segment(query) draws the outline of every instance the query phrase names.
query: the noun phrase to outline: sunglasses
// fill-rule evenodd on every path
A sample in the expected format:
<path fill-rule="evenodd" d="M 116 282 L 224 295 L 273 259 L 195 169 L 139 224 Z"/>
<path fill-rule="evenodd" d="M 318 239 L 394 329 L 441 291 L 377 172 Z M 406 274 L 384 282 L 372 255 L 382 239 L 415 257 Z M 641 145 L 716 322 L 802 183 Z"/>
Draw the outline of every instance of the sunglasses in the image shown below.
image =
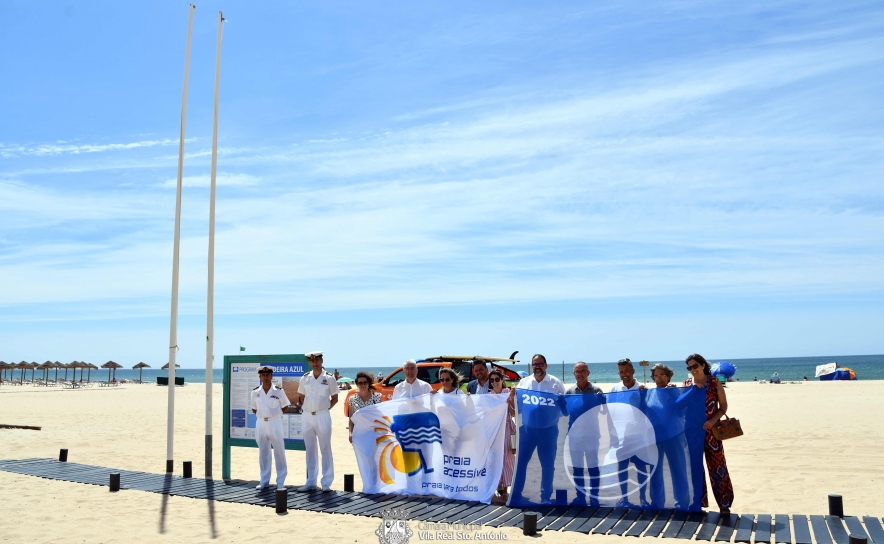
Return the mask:
<path fill-rule="evenodd" d="M 501 382 L 504 381 L 499 378 L 491 378 L 491 381 L 494 382 Z"/>
<path fill-rule="evenodd" d="M 363 385 L 367 385 L 370 383 L 366 381 L 359 381 L 355 383 L 359 386 Z"/>
<path fill-rule="evenodd" d="M 696 363 L 692 365 L 688 365 L 687 367 L 688 371 L 693 370 L 701 366 L 699 363 Z"/>
<path fill-rule="evenodd" d="M 452 382 L 452 379 L 448 378 L 442 378 L 440 381 L 440 382 L 445 383 Z"/>

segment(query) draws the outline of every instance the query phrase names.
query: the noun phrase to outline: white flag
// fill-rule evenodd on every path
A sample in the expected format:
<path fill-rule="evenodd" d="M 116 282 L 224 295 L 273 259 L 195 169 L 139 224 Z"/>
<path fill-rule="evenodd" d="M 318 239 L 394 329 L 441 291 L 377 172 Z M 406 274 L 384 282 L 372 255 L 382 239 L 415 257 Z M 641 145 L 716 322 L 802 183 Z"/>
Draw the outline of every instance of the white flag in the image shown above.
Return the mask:
<path fill-rule="evenodd" d="M 504 447 L 507 443 L 505 419 L 507 415 L 507 394 L 457 395 L 429 394 L 414 398 L 393 400 L 361 408 L 352 418 L 354 424 L 353 443 L 365 493 L 395 493 L 438 496 L 489 503 L 498 485 L 503 467 Z"/>

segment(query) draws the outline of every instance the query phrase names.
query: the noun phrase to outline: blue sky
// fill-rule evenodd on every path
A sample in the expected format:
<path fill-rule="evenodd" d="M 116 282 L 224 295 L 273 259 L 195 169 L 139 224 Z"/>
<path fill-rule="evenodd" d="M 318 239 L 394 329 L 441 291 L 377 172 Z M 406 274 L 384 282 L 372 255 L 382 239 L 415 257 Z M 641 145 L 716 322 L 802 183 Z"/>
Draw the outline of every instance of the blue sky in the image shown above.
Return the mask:
<path fill-rule="evenodd" d="M 205 2 L 195 12 L 188 107 L 182 230 L 179 361 L 185 367 L 204 367 L 208 202 L 217 11 L 225 13 L 220 109 L 216 261 L 216 353 L 286 353 L 325 349 L 332 366 L 384 365 L 438 353 L 545 353 L 553 360 L 679 359 L 694 351 L 720 358 L 884 353 L 884 257 L 884 7 L 874 2 L 564 2 L 548 5 L 526 2 L 349 3 Z M 120 3 L 2 2 L 0 11 L 0 359 L 166 362 L 175 186 L 187 12 L 186 2 Z"/>

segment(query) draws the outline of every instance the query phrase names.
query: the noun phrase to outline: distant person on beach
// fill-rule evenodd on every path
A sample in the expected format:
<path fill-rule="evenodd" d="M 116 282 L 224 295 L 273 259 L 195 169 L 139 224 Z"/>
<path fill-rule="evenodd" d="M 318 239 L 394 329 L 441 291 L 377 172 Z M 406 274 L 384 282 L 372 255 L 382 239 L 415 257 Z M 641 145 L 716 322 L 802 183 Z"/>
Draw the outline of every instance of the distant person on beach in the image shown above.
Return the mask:
<path fill-rule="evenodd" d="M 774 372 L 770 379 L 771 384 L 779 384 L 781 383 L 781 379 L 778 374 L 777 372 Z"/>
<path fill-rule="evenodd" d="M 597 506 L 598 502 L 597 497 L 600 490 L 600 470 L 597 465 L 599 461 L 593 457 L 597 455 L 601 437 L 598 425 L 589 428 L 590 434 L 584 435 L 582 440 L 573 440 L 569 441 L 574 484 L 578 495 L 572 505 L 587 505 L 586 492 L 590 495 L 590 505 Z M 577 383 L 567 386 L 565 394 L 603 395 L 603 391 L 589 382 L 590 371 L 587 363 L 580 361 L 573 366 L 573 374 Z M 569 414 L 569 429 L 574 422 L 583 412 L 576 414 Z M 587 487 L 584 475 L 584 466 L 589 475 L 589 487 Z M 602 404 L 602 413 L 607 415 L 607 408 Z"/>
<path fill-rule="evenodd" d="M 480 394 L 489 393 L 490 388 L 489 375 L 485 361 L 474 361 L 472 367 L 472 372 L 477 378 L 467 383 L 467 392 L 471 394 Z"/>
<path fill-rule="evenodd" d="M 334 377 L 336 381 L 340 379 L 341 377 L 340 373 L 339 373 L 338 369 L 335 369 L 334 372 Z"/>
<path fill-rule="evenodd" d="M 556 419 L 552 419 L 548 422 L 544 421 L 523 421 L 519 433 L 519 449 L 525 453 L 519 455 L 518 474 L 526 474 L 528 462 L 536 450 L 541 466 L 541 501 L 548 502 L 552 498 L 558 435 L 558 423 Z M 532 357 L 532 367 L 533 375 L 521 379 L 516 387 L 510 390 L 510 405 L 514 405 L 516 389 L 562 394 L 565 392 L 564 386 L 560 380 L 546 372 L 547 364 L 545 356 L 541 354 L 537 354 Z M 513 498 L 516 502 L 521 501 L 522 488 L 513 487 Z M 524 486 L 524 479 L 520 482 Z"/>
<path fill-rule="evenodd" d="M 319 452 L 321 452 L 322 470 L 321 486 L 323 491 L 330 491 L 334 476 L 334 465 L 331 444 L 332 425 L 330 411 L 338 401 L 338 387 L 333 375 L 323 370 L 323 352 L 316 351 L 306 354 L 313 371 L 305 373 L 299 383 L 299 402 L 303 404 L 302 419 L 302 433 L 305 445 L 307 476 L 307 482 L 297 491 L 309 491 L 316 488 L 319 471 Z"/>
<path fill-rule="evenodd" d="M 707 468 L 712 486 L 714 496 L 722 514 L 729 514 L 734 498 L 733 486 L 729 474 L 724 453 L 722 442 L 713 435 L 711 429 L 726 413 L 728 407 L 725 390 L 720 381 L 711 376 L 711 367 L 704 357 L 698 354 L 692 354 L 686 358 L 687 371 L 692 374 L 694 386 L 706 390 L 706 421 L 703 426 L 705 430 L 704 450 Z M 702 502 L 702 507 L 708 507 L 708 496 L 704 478 L 704 488 Z"/>
<path fill-rule="evenodd" d="M 641 506 L 645 507 L 649 505 L 646 499 L 647 488 L 644 484 L 649 473 L 649 465 L 635 455 L 625 459 L 618 460 L 618 471 L 622 498 L 618 506 L 629 507 L 627 499 L 629 492 L 629 463 L 635 464 L 636 472 L 636 479 L 639 485 Z M 629 357 L 617 361 L 618 373 L 621 379 L 621 383 L 615 384 L 611 387 L 610 392 L 614 393 L 640 390 L 645 388 L 643 384 L 639 384 L 634 378 L 634 367 Z M 639 433 L 635 423 L 630 423 L 626 427 L 623 435 L 618 437 L 620 448 L 624 451 L 637 451 L 632 442 L 638 439 Z M 637 407 L 641 400 L 640 395 L 631 395 L 629 402 Z"/>
<path fill-rule="evenodd" d="M 504 460 L 501 478 L 498 484 L 497 495 L 492 498 L 492 503 L 498 504 L 502 504 L 506 503 L 508 496 L 508 488 L 511 484 L 515 465 L 515 438 L 516 430 L 515 423 L 513 419 L 514 413 L 514 406 L 508 406 L 508 414 L 506 420 L 506 439 L 504 449 Z M 489 373 L 489 380 L 491 387 L 488 394 L 509 394 L 509 388 L 506 387 L 505 377 L 502 371 L 495 369 Z"/>
<path fill-rule="evenodd" d="M 355 413 L 361 408 L 367 405 L 378 404 L 382 401 L 380 392 L 374 391 L 374 379 L 371 373 L 361 371 L 357 373 L 355 382 L 358 389 L 356 393 L 351 396 L 349 400 L 349 412 L 350 416 L 349 427 L 349 440 L 352 444 L 352 436 L 354 425 L 352 418 Z"/>
<path fill-rule="evenodd" d="M 382 381 L 384 377 L 382 373 L 380 372 L 378 372 L 376 379 L 376 380 L 378 383 L 382 382 Z"/>
<path fill-rule="evenodd" d="M 655 383 L 657 388 L 676 387 L 675 384 L 670 384 L 670 380 L 674 375 L 674 371 L 666 365 L 661 363 L 656 363 L 651 368 L 652 378 Z"/>
<path fill-rule="evenodd" d="M 259 457 L 260 479 L 256 489 L 263 489 L 269 485 L 271 470 L 271 445 L 275 459 L 277 475 L 277 489 L 284 489 L 287 470 L 281 414 L 285 412 L 290 403 L 283 390 L 272 384 L 273 368 L 269 366 L 261 366 L 258 370 L 258 375 L 262 383 L 251 391 L 250 402 L 252 411 L 256 416 L 256 428 L 255 437 L 259 451 Z"/>
<path fill-rule="evenodd" d="M 395 386 L 392 399 L 409 398 L 432 393 L 433 389 L 431 385 L 423 380 L 417 379 L 417 372 L 418 368 L 416 363 L 412 358 L 403 364 L 403 369 L 406 379 Z"/>

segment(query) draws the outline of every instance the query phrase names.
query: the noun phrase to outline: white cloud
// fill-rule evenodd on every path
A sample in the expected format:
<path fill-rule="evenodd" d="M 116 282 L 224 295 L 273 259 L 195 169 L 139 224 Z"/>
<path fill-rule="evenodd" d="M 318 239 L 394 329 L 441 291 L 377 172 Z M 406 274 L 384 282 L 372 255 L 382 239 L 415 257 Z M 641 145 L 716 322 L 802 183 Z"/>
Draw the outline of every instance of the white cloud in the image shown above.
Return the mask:
<path fill-rule="evenodd" d="M 257 177 L 247 174 L 218 173 L 216 176 L 216 186 L 243 187 L 256 185 L 260 182 Z M 203 175 L 199 176 L 185 176 L 181 179 L 184 187 L 209 187 L 211 182 L 211 175 Z M 163 188 L 177 188 L 177 178 L 172 178 L 165 181 L 158 185 Z"/>

